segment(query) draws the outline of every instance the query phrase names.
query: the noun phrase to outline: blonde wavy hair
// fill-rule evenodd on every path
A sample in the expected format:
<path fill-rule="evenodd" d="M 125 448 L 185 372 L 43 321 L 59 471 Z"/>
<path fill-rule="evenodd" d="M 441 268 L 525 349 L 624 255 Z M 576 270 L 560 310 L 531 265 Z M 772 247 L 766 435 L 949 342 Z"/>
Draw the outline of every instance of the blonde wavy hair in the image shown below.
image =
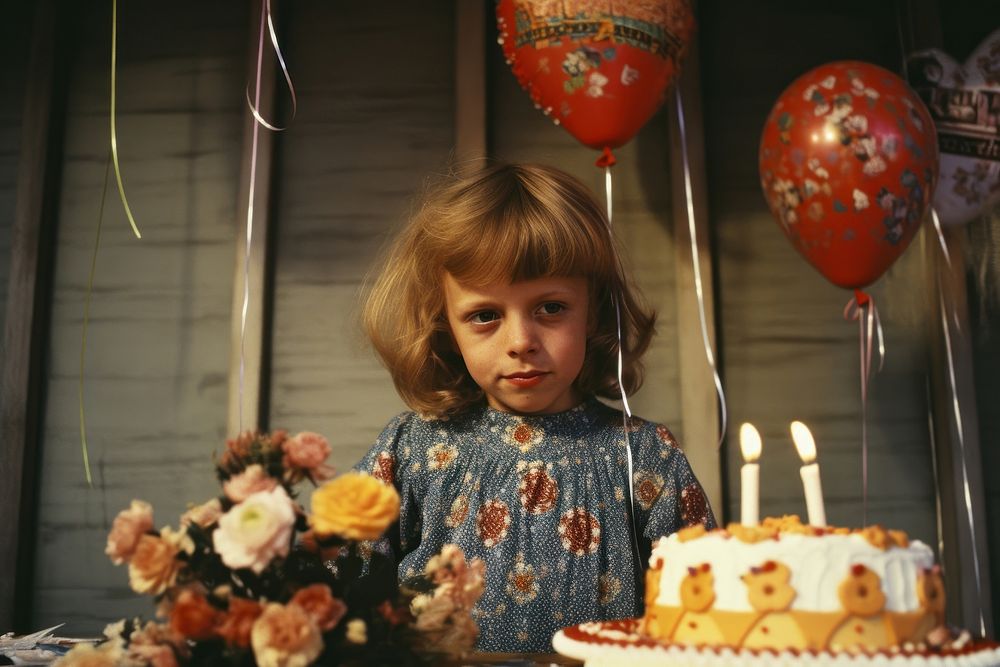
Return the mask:
<path fill-rule="evenodd" d="M 614 299 L 620 302 L 624 384 L 629 395 L 638 389 L 642 381 L 641 355 L 646 351 L 654 332 L 655 313 L 647 309 L 622 268 L 605 212 L 582 182 L 556 168 L 528 164 L 496 164 L 464 176 L 452 175 L 429 190 L 421 206 L 387 249 L 379 264 L 380 270 L 363 295 L 362 324 L 376 352 L 390 372 L 399 396 L 416 412 L 439 417 L 456 415 L 484 402 L 484 391 L 473 381 L 455 347 L 446 318 L 442 279 L 446 271 L 462 283 L 479 287 L 502 281 L 509 283 L 544 277 L 582 276 L 588 280 L 589 324 L 584 365 L 574 385 L 582 395 L 620 397 L 617 375 L 618 329 Z"/>

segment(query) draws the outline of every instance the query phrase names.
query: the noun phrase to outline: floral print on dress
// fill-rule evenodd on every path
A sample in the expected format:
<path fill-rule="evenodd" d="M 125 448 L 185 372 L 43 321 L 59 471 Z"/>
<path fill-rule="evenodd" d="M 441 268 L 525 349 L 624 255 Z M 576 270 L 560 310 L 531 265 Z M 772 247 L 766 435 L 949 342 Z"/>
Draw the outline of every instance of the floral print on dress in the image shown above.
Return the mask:
<path fill-rule="evenodd" d="M 650 510 L 659 497 L 664 485 L 664 480 L 662 476 L 653 472 L 642 470 L 636 472 L 634 476 L 634 491 L 636 499 L 641 507 L 645 510 Z"/>
<path fill-rule="evenodd" d="M 444 521 L 446 526 L 450 528 L 455 528 L 461 525 L 465 520 L 468 514 L 469 508 L 469 501 L 468 497 L 464 495 L 460 495 L 452 503 L 449 514 Z"/>
<path fill-rule="evenodd" d="M 599 520 L 584 508 L 578 507 L 566 511 L 561 517 L 558 529 L 562 545 L 566 550 L 578 556 L 582 556 L 594 552 L 600 543 L 601 531 Z"/>
<path fill-rule="evenodd" d="M 621 580 L 616 576 L 609 572 L 604 572 L 598 580 L 599 603 L 604 606 L 611 604 L 612 602 L 622 590 Z"/>
<path fill-rule="evenodd" d="M 524 422 L 519 422 L 508 427 L 505 431 L 505 438 L 507 442 L 516 447 L 523 453 L 529 452 L 533 447 L 541 442 L 544 436 L 544 431 Z"/>
<path fill-rule="evenodd" d="M 551 637 L 562 627 L 588 621 L 634 617 L 641 613 L 643 591 L 636 589 L 636 573 L 647 565 L 634 560 L 628 518 L 629 509 L 626 446 L 621 412 L 593 398 L 566 412 L 540 416 L 519 416 L 482 407 L 443 422 L 405 413 L 392 420 L 357 467 L 394 484 L 402 498 L 397 532 L 375 546 L 396 559 L 400 578 L 417 575 L 445 543 L 458 543 L 469 558 L 480 557 L 486 562 L 486 588 L 473 614 L 481 628 L 478 648 L 485 651 L 552 652 Z M 635 526 L 644 550 L 654 540 L 700 520 L 710 529 L 716 524 L 687 461 L 667 427 L 636 418 L 628 420 L 629 442 L 637 478 L 633 479 Z"/>
<path fill-rule="evenodd" d="M 500 543 L 506 536 L 511 523 L 510 511 L 505 503 L 499 500 L 491 500 L 480 507 L 476 517 L 476 532 L 486 547 L 493 547 Z"/>
<path fill-rule="evenodd" d="M 386 484 L 392 485 L 395 480 L 395 458 L 389 453 L 383 452 L 376 457 L 372 471 L 372 476 Z"/>
<path fill-rule="evenodd" d="M 508 580 L 506 591 L 516 604 L 523 605 L 533 600 L 537 597 L 539 590 L 539 586 L 537 582 L 533 566 L 525 564 L 523 561 L 518 561 L 515 565 L 514 569 L 508 575 Z"/>
<path fill-rule="evenodd" d="M 555 506 L 559 493 L 558 485 L 546 470 L 546 466 L 539 461 L 527 463 L 518 463 L 518 471 L 522 471 L 518 492 L 521 504 L 528 513 L 539 515 L 548 512 Z"/>
<path fill-rule="evenodd" d="M 700 485 L 696 482 L 682 489 L 681 496 L 681 520 L 685 527 L 700 524 L 706 524 L 706 518 L 711 517 L 711 511 L 709 507 L 707 499 Z"/>
<path fill-rule="evenodd" d="M 428 467 L 432 470 L 442 470 L 450 466 L 457 457 L 458 453 L 457 447 L 443 444 L 437 444 L 427 450 Z"/>

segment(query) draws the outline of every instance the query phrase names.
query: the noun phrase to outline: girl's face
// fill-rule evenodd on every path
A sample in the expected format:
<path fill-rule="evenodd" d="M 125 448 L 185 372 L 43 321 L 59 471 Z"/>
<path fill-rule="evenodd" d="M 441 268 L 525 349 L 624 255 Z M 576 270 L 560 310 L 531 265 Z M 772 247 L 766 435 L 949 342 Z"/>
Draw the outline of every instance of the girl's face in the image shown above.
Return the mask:
<path fill-rule="evenodd" d="M 459 282 L 446 272 L 443 282 L 447 316 L 453 338 L 472 378 L 485 392 L 490 406 L 501 411 L 522 414 L 546 414 L 564 411 L 577 405 L 582 399 L 573 385 L 582 368 L 586 349 L 588 314 L 588 289 L 586 279 L 581 277 L 548 277 L 507 284 L 496 283 L 485 287 L 472 287 Z"/>

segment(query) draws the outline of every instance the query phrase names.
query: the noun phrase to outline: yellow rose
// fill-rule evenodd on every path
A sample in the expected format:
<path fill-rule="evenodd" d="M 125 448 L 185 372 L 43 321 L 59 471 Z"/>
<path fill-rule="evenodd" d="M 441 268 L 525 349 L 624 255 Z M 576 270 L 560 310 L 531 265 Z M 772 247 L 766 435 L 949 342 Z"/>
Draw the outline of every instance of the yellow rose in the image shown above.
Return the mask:
<path fill-rule="evenodd" d="M 325 484 L 313 493 L 311 525 L 319 536 L 335 535 L 352 540 L 370 540 L 379 538 L 388 526 L 396 520 L 399 514 L 400 502 L 398 494 L 395 489 L 368 475 L 359 473 L 346 473 Z"/>

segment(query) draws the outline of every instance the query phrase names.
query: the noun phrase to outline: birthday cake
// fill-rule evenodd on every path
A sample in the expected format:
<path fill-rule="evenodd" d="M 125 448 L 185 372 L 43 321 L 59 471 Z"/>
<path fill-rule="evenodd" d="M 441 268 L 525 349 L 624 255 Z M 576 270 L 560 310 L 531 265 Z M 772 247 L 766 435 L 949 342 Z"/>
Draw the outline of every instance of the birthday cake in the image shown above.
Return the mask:
<path fill-rule="evenodd" d="M 958 637 L 944 627 L 944 586 L 930 548 L 901 532 L 874 526 L 859 530 L 802 525 L 797 517 L 783 517 L 752 526 L 732 524 L 725 529 L 707 531 L 700 525 L 661 539 L 654 547 L 646 580 L 646 611 L 642 619 L 580 625 L 562 631 L 553 641 L 558 651 L 586 660 L 588 665 L 621 663 L 643 664 L 671 657 L 679 664 L 770 664 L 779 654 L 806 664 L 856 664 L 870 658 L 874 664 L 919 664 L 1000 665 L 1000 648 L 995 644 L 973 643 L 967 633 Z"/>

